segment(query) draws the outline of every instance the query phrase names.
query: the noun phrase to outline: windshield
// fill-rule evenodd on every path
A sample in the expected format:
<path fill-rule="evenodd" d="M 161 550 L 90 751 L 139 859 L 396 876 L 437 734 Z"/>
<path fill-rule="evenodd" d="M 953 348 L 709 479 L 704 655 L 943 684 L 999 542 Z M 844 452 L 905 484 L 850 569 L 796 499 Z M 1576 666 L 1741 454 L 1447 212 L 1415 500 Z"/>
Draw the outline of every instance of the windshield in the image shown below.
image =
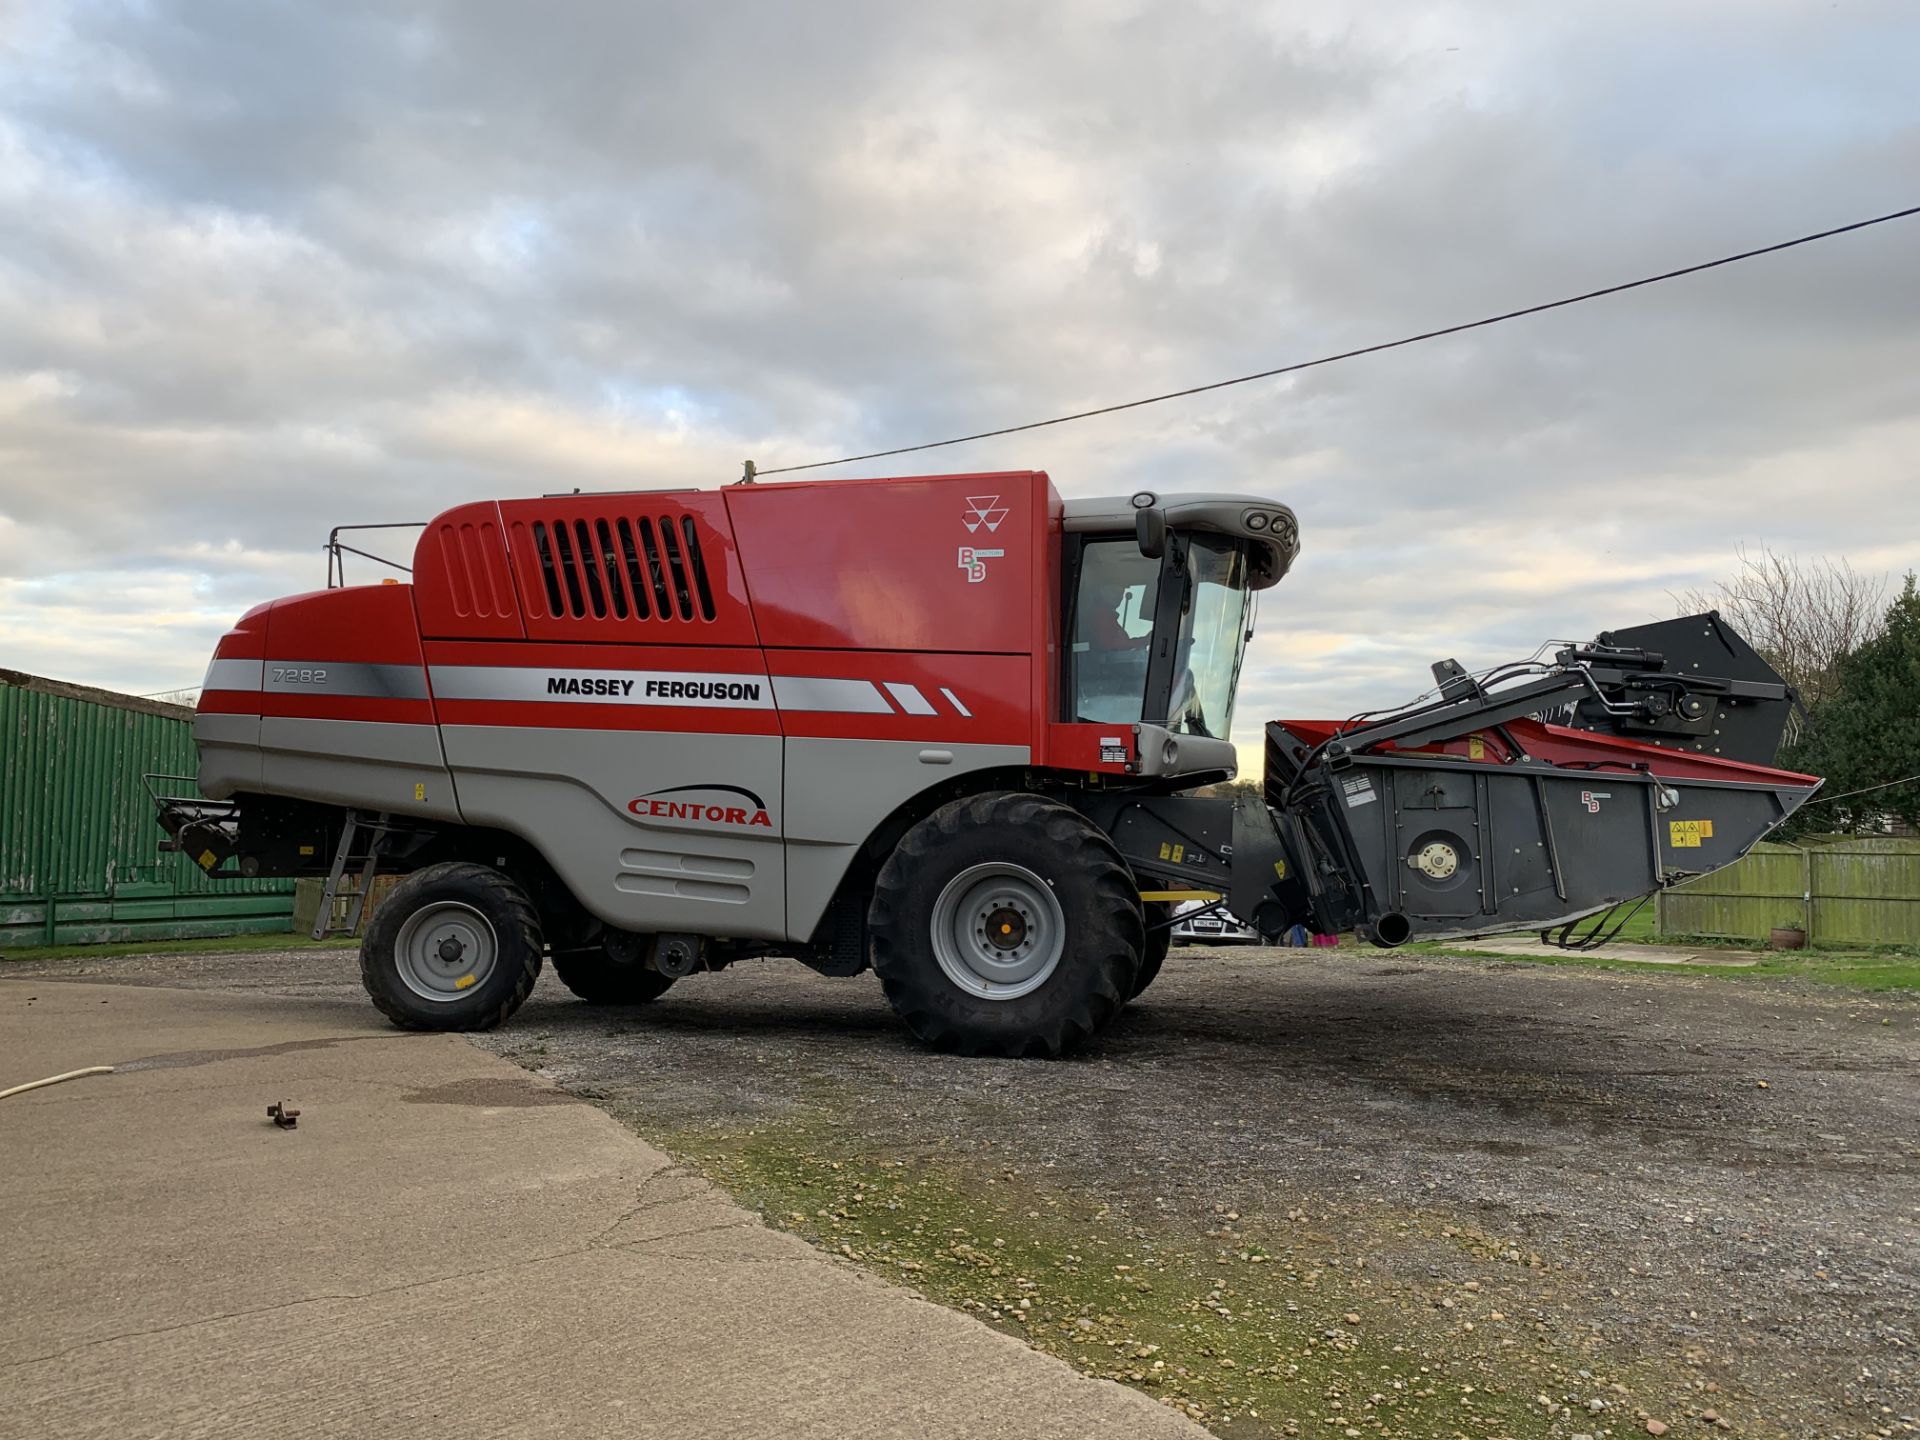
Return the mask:
<path fill-rule="evenodd" d="M 1142 721 L 1161 562 L 1142 555 L 1135 539 L 1090 541 L 1083 550 L 1071 643 L 1075 720 L 1129 725 Z"/>
<path fill-rule="evenodd" d="M 1176 732 L 1222 739 L 1229 738 L 1236 687 L 1248 631 L 1247 561 L 1243 547 L 1226 538 L 1194 536 L 1187 545 L 1187 605 L 1182 616 L 1169 703 L 1169 728 Z"/>

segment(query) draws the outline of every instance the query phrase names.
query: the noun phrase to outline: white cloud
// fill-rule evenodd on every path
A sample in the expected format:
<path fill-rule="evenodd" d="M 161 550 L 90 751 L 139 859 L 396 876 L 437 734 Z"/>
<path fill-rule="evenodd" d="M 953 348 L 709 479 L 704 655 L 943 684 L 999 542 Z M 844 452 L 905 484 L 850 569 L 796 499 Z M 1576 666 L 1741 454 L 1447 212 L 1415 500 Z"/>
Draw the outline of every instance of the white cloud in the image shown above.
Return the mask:
<path fill-rule="evenodd" d="M 0 662 L 140 690 L 193 681 L 213 636 L 252 601 L 318 581 L 325 529 L 344 520 L 414 519 L 465 499 L 595 485 L 721 483 L 751 454 L 765 466 L 914 442 L 1250 371 L 1580 289 L 1903 204 L 1920 150 L 1908 69 L 1920 18 L 1893 0 L 1816 10 L 1780 2 L 1516 8 L 1492 3 L 902 6 L 857 0 L 812 5 L 534 7 L 498 2 L 115 8 L 44 1 L 0 20 Z M 1267 598 L 1238 713 L 1244 740 L 1272 715 L 1343 714 L 1412 695 L 1442 654 L 1476 664 L 1665 613 L 1669 595 L 1727 570 L 1739 542 L 1846 556 L 1873 571 L 1920 566 L 1920 299 L 1912 229 L 1893 228 L 1429 346 L 1059 429 L 854 470 L 1045 467 L 1069 494 L 1189 487 L 1275 494 L 1300 510 L 1307 549 L 1295 574 Z"/>

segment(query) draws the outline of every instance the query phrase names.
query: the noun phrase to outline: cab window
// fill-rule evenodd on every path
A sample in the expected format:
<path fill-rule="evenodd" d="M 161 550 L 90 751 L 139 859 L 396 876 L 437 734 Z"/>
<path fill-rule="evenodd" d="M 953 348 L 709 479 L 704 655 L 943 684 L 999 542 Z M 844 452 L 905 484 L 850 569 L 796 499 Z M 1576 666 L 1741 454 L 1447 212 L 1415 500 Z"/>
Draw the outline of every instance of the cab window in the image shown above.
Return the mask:
<path fill-rule="evenodd" d="M 1180 592 L 1184 603 L 1174 661 L 1168 711 L 1168 727 L 1175 732 L 1222 739 L 1230 738 L 1235 692 L 1250 628 L 1247 551 L 1236 541 L 1216 536 L 1194 536 L 1186 546 Z"/>
<path fill-rule="evenodd" d="M 1158 599 L 1161 560 L 1144 556 L 1131 536 L 1124 539 L 1090 541 L 1083 547 L 1074 602 L 1071 644 L 1072 718 L 1079 721 L 1122 725 L 1142 722 Z"/>

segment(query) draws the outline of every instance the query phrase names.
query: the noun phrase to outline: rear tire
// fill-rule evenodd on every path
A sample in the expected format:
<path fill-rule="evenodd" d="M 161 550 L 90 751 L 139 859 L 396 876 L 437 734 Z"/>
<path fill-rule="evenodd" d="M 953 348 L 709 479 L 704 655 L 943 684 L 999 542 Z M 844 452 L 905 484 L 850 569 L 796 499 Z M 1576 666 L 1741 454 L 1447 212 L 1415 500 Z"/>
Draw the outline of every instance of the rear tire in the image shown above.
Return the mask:
<path fill-rule="evenodd" d="M 1151 902 L 1144 905 L 1145 939 L 1141 962 L 1129 999 L 1137 999 L 1153 982 L 1161 970 L 1170 947 L 1172 938 L 1172 906 L 1162 902 Z"/>
<path fill-rule="evenodd" d="M 647 1003 L 657 999 L 673 985 L 674 979 L 648 968 L 637 959 L 624 961 L 615 958 L 603 947 L 554 952 L 550 958 L 555 975 L 577 998 L 594 1005 L 629 1006 Z"/>
<path fill-rule="evenodd" d="M 890 1003 L 915 1034 L 937 1048 L 971 1055 L 1056 1056 L 1088 1040 L 1114 1017 L 1135 985 L 1144 937 L 1132 873 L 1106 836 L 1076 811 L 1032 794 L 997 793 L 953 801 L 916 825 L 901 841 L 879 874 L 868 916 L 872 963 Z"/>
<path fill-rule="evenodd" d="M 470 1031 L 492 1029 L 513 1014 L 530 994 L 541 967 L 543 942 L 537 917 L 524 891 L 505 874 L 473 862 L 448 862 L 415 872 L 397 885 L 373 916 L 360 952 L 361 980 L 374 1004 L 395 1025 L 411 1030 Z"/>

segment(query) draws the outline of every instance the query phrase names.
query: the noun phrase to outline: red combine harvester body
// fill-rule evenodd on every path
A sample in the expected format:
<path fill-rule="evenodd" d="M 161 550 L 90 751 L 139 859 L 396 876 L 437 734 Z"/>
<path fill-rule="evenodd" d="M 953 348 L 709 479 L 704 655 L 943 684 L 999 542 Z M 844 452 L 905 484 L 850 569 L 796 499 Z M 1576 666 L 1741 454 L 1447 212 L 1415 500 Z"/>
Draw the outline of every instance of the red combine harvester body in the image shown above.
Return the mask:
<path fill-rule="evenodd" d="M 212 874 L 328 876 L 321 922 L 383 869 L 408 875 L 374 917 L 361 958 L 370 994 L 400 1024 L 443 1029 L 497 1024 L 523 1000 L 545 958 L 586 999 L 635 1004 L 689 973 L 751 955 L 788 954 L 832 975 L 876 968 L 896 1008 L 925 1039 L 974 1052 L 1055 1053 L 1097 1031 L 1159 969 L 1175 900 L 1224 903 L 1269 936 L 1295 925 L 1359 929 L 1376 940 L 1557 925 L 1738 857 L 1818 784 L 1768 767 L 1790 699 L 1775 675 L 1713 616 L 1689 620 L 1684 665 L 1621 635 L 1500 677 L 1436 668 L 1436 699 L 1363 726 L 1269 725 L 1265 806 L 1183 793 L 1236 772 L 1229 726 L 1254 595 L 1283 578 L 1299 550 L 1293 513 L 1262 497 L 1202 495 L 1063 501 L 1042 472 L 563 496 L 464 504 L 423 527 L 408 584 L 339 587 L 256 606 L 220 642 L 199 701 L 199 796 L 161 802 L 161 826 Z"/>

